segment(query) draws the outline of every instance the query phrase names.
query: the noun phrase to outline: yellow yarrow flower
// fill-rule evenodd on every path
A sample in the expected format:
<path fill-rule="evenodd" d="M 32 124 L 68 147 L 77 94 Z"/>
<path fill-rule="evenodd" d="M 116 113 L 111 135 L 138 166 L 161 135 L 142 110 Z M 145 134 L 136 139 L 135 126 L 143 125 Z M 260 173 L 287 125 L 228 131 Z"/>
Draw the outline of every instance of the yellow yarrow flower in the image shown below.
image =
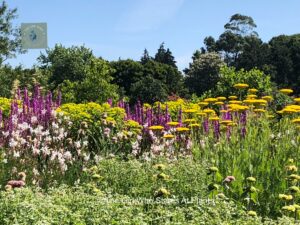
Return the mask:
<path fill-rule="evenodd" d="M 177 130 L 175 131 L 182 132 L 188 131 L 191 129 L 184 127 L 179 127 L 175 129 Z"/>
<path fill-rule="evenodd" d="M 257 113 L 263 113 L 267 111 L 264 109 L 254 109 L 253 111 Z"/>
<path fill-rule="evenodd" d="M 230 99 L 229 104 L 242 104 L 242 101 L 236 100 L 231 100 Z"/>
<path fill-rule="evenodd" d="M 278 91 L 284 94 L 289 94 L 293 93 L 293 90 L 291 89 L 281 89 Z"/>
<path fill-rule="evenodd" d="M 234 87 L 238 89 L 242 89 L 250 87 L 248 86 L 250 85 L 243 83 L 237 83 L 239 84 L 235 84 Z"/>
<path fill-rule="evenodd" d="M 190 124 L 189 127 L 193 128 L 200 127 L 200 124 L 196 123 L 192 124 Z"/>
<path fill-rule="evenodd" d="M 156 164 L 152 167 L 157 169 L 160 170 L 164 170 L 166 167 L 166 165 L 162 164 Z"/>
<path fill-rule="evenodd" d="M 212 121 L 219 121 L 219 117 L 210 117 L 209 120 Z"/>
<path fill-rule="evenodd" d="M 224 105 L 224 102 L 215 102 L 214 105 Z"/>
<path fill-rule="evenodd" d="M 293 119 L 291 122 L 297 124 L 299 124 L 300 122 L 300 118 L 295 118 L 297 119 Z"/>
<path fill-rule="evenodd" d="M 202 106 L 206 106 L 210 103 L 206 102 L 199 102 L 198 105 Z"/>
<path fill-rule="evenodd" d="M 204 112 L 199 112 L 197 113 L 196 114 L 196 115 L 201 116 L 206 116 L 206 113 Z"/>
<path fill-rule="evenodd" d="M 158 125 L 156 126 L 150 126 L 149 129 L 152 130 L 162 130 L 165 128 L 162 126 Z"/>
<path fill-rule="evenodd" d="M 203 112 L 209 114 L 215 114 L 215 111 L 212 109 L 204 109 Z"/>
<path fill-rule="evenodd" d="M 225 101 L 226 99 L 226 97 L 221 96 L 216 98 L 218 99 L 216 100 L 221 101 Z"/>
<path fill-rule="evenodd" d="M 229 120 L 223 120 L 219 122 L 221 123 L 219 124 L 224 124 L 225 125 L 233 123 L 233 121 Z"/>
<path fill-rule="evenodd" d="M 257 98 L 257 95 L 251 94 L 249 95 L 247 95 L 246 98 L 250 99 Z"/>
<path fill-rule="evenodd" d="M 171 134 L 167 134 L 162 137 L 166 139 L 171 139 L 175 137 L 175 136 Z"/>
<path fill-rule="evenodd" d="M 258 214 L 254 211 L 250 211 L 252 210 L 248 211 L 247 215 L 250 216 L 256 217 L 257 215 Z"/>
<path fill-rule="evenodd" d="M 292 205 L 287 205 L 289 206 L 284 206 L 283 205 L 282 210 L 290 211 L 291 212 L 295 212 L 296 210 L 296 208 Z"/>
<path fill-rule="evenodd" d="M 291 195 L 279 194 L 279 199 L 287 201 L 289 201 L 293 199 L 293 196 Z"/>
<path fill-rule="evenodd" d="M 242 103 L 248 104 L 252 104 L 256 103 L 255 99 L 247 99 L 242 101 L 244 102 Z"/>
<path fill-rule="evenodd" d="M 213 102 L 217 102 L 219 100 L 216 98 L 208 98 L 204 99 L 204 102 L 213 103 Z"/>
<path fill-rule="evenodd" d="M 236 96 L 230 96 L 228 97 L 230 100 L 234 100 L 239 98 Z"/>
<path fill-rule="evenodd" d="M 297 172 L 298 169 L 297 166 L 293 165 L 288 165 L 290 166 L 286 166 L 286 170 L 292 172 Z"/>
<path fill-rule="evenodd" d="M 167 125 L 171 126 L 175 126 L 179 125 L 179 122 L 174 122 L 176 121 L 172 122 L 168 122 Z"/>
<path fill-rule="evenodd" d="M 267 101 L 272 101 L 273 99 L 273 97 L 271 96 L 264 96 L 261 98 Z"/>
<path fill-rule="evenodd" d="M 258 90 L 254 88 L 251 88 L 247 90 L 249 91 L 247 92 L 254 93 L 258 92 Z"/>

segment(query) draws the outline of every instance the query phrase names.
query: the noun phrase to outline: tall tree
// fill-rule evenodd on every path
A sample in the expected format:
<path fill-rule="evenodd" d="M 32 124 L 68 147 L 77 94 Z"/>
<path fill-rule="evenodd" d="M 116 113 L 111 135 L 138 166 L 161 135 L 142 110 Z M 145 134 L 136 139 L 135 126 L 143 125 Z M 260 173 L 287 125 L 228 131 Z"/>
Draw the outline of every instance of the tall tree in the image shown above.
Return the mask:
<path fill-rule="evenodd" d="M 91 50 L 83 46 L 77 47 L 79 46 L 74 46 L 67 48 L 61 45 L 55 45 L 54 49 L 48 49 L 45 54 L 41 54 L 38 58 L 38 62 L 40 63 L 40 68 L 48 70 L 52 73 L 49 79 L 49 84 L 51 84 L 54 89 L 65 80 L 70 80 L 70 82 L 83 80 L 86 74 L 86 65 L 88 65 L 95 56 L 93 54 Z"/>
<path fill-rule="evenodd" d="M 273 66 L 275 68 L 275 72 L 272 77 L 275 82 L 281 87 L 290 87 L 294 89 L 296 93 L 300 93 L 300 38 L 300 34 L 295 35 L 290 35 L 292 36 L 282 35 L 278 36 L 271 39 L 269 43 L 270 47 L 270 62 Z"/>
<path fill-rule="evenodd" d="M 215 51 L 220 53 L 224 59 L 227 64 L 231 66 L 236 66 L 239 57 L 243 52 L 245 46 L 252 42 L 247 42 L 247 38 L 251 37 L 258 38 L 258 35 L 255 30 L 256 25 L 251 17 L 239 14 L 233 14 L 230 19 L 229 22 L 224 25 L 225 31 L 221 34 L 217 40 L 210 36 L 204 39 L 205 48 L 202 48 L 202 52 L 211 52 Z"/>
<path fill-rule="evenodd" d="M 114 78 L 113 83 L 117 84 L 120 88 L 119 92 L 121 96 L 128 95 L 126 96 L 130 95 L 130 89 L 133 83 L 134 83 L 140 80 L 143 75 L 143 65 L 140 63 L 129 59 L 125 60 L 122 60 L 114 61 L 110 63 L 112 67 L 114 70 L 112 74 L 113 78 Z"/>
<path fill-rule="evenodd" d="M 41 64 L 39 68 L 50 73 L 49 84 L 53 89 L 60 88 L 63 92 L 63 100 L 66 102 L 80 102 L 91 101 L 104 102 L 110 97 L 117 98 L 117 86 L 111 83 L 113 79 L 112 74 L 113 70 L 108 62 L 100 58 L 95 57 L 90 49 L 86 48 L 83 46 L 77 47 L 73 46 L 69 48 L 66 48 L 60 45 L 56 45 L 53 49 L 46 50 L 46 54 L 42 54 L 38 59 Z"/>
<path fill-rule="evenodd" d="M 244 39 L 243 51 L 242 52 L 237 59 L 235 65 L 237 69 L 241 69 L 243 68 L 246 70 L 250 70 L 255 67 L 259 69 L 268 74 L 273 72 L 273 68 L 272 70 L 273 66 L 270 63 L 270 48 L 269 44 L 265 43 L 259 38 L 256 36 L 245 36 Z"/>
<path fill-rule="evenodd" d="M 206 53 L 198 55 L 198 54 L 194 55 L 194 59 L 187 70 L 185 70 L 186 75 L 185 79 L 185 83 L 189 90 L 191 94 L 195 94 L 199 96 L 205 92 L 211 89 L 216 85 L 219 80 L 219 73 L 220 69 L 224 64 L 218 53 L 212 52 L 208 52 L 210 53 Z"/>
<path fill-rule="evenodd" d="M 157 62 L 169 65 L 173 67 L 177 68 L 175 59 L 171 52 L 169 48 L 165 49 L 164 45 L 164 41 L 160 46 L 155 55 L 154 60 Z"/>
<path fill-rule="evenodd" d="M 149 53 L 147 49 L 144 49 L 143 55 L 140 60 L 141 64 L 146 64 L 150 59 L 151 61 L 151 56 L 150 58 Z"/>
<path fill-rule="evenodd" d="M 5 60 L 15 57 L 17 53 L 24 53 L 27 51 L 22 50 L 21 45 L 21 37 L 20 28 L 13 27 L 12 22 L 17 16 L 17 9 L 9 9 L 8 6 L 5 1 L 3 1 L 0 6 L 0 66 L 2 65 Z"/>
<path fill-rule="evenodd" d="M 256 36 L 258 35 L 256 31 L 254 30 L 257 26 L 254 21 L 252 17 L 239 14 L 235 14 L 233 15 L 232 15 L 229 22 L 224 25 L 224 28 L 228 31 L 230 31 L 235 34 L 243 36 L 250 36 L 252 35 Z"/>

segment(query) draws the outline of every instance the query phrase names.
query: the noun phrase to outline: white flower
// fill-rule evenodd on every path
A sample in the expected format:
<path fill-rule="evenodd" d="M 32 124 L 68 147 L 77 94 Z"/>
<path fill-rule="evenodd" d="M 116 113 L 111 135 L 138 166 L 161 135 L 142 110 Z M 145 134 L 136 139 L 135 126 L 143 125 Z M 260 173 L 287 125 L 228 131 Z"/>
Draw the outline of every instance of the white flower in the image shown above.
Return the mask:
<path fill-rule="evenodd" d="M 101 156 L 97 155 L 94 157 L 94 159 L 96 164 L 98 164 L 103 158 Z"/>
<path fill-rule="evenodd" d="M 43 133 L 44 136 L 48 136 L 50 133 L 48 129 Z"/>
<path fill-rule="evenodd" d="M 81 145 L 80 141 L 77 141 L 74 143 L 76 148 L 80 148 L 81 146 Z"/>
<path fill-rule="evenodd" d="M 58 152 L 57 151 L 53 151 L 50 158 L 51 161 L 54 161 L 57 156 L 58 156 Z"/>
<path fill-rule="evenodd" d="M 66 151 L 63 156 L 65 159 L 69 161 L 72 160 L 72 155 L 70 151 Z"/>
<path fill-rule="evenodd" d="M 6 139 L 9 135 L 9 131 L 4 132 L 3 130 L 2 133 L 3 135 Z"/>
<path fill-rule="evenodd" d="M 82 144 L 83 147 L 87 147 L 88 145 L 88 141 L 83 141 Z"/>
<path fill-rule="evenodd" d="M 9 147 L 13 148 L 17 146 L 18 144 L 14 139 L 10 139 L 9 143 Z"/>
<path fill-rule="evenodd" d="M 5 164 L 9 161 L 6 159 L 4 159 L 1 161 Z"/>
<path fill-rule="evenodd" d="M 33 168 L 33 174 L 36 176 L 40 175 L 39 174 L 38 170 L 35 168 Z"/>
<path fill-rule="evenodd" d="M 40 150 L 34 146 L 32 146 L 32 149 L 33 155 L 38 155 L 40 152 Z"/>
<path fill-rule="evenodd" d="M 25 145 L 27 142 L 24 138 L 20 138 L 20 141 L 21 145 Z"/>
<path fill-rule="evenodd" d="M 13 125 L 17 125 L 18 123 L 18 119 L 17 115 L 13 115 L 12 117 L 12 121 Z"/>
<path fill-rule="evenodd" d="M 51 112 L 51 116 L 56 117 L 57 113 L 55 110 L 52 110 Z"/>
<path fill-rule="evenodd" d="M 31 123 L 34 124 L 37 122 L 38 122 L 38 120 L 36 116 L 32 116 L 31 119 Z"/>
<path fill-rule="evenodd" d="M 48 147 L 49 146 L 45 146 L 41 148 L 41 153 L 42 151 L 43 155 L 48 156 L 46 155 L 50 155 L 50 151 Z"/>
<path fill-rule="evenodd" d="M 22 130 L 23 131 L 29 128 L 30 127 L 28 123 L 24 122 L 20 124 L 18 124 L 18 128 Z"/>
<path fill-rule="evenodd" d="M 45 115 L 47 111 L 46 109 L 43 109 L 41 112 L 42 115 Z"/>
<path fill-rule="evenodd" d="M 14 156 L 15 158 L 19 158 L 20 156 L 20 152 L 14 151 L 13 157 Z"/>
<path fill-rule="evenodd" d="M 84 161 L 88 161 L 90 158 L 90 154 L 83 153 L 85 154 L 83 154 L 84 160 Z"/>
<path fill-rule="evenodd" d="M 53 122 L 52 121 L 52 125 L 53 129 L 58 129 L 59 127 L 57 123 Z"/>

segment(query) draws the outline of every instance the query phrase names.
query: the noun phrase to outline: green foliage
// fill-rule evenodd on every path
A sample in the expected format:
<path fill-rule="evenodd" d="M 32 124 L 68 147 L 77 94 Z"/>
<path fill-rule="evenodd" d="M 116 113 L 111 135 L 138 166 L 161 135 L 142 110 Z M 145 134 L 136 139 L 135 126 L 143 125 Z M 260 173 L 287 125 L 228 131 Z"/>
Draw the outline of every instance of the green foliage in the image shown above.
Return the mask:
<path fill-rule="evenodd" d="M 3 114 L 3 115 L 7 117 L 9 115 L 10 111 L 11 104 L 12 100 L 10 99 L 0 97 L 0 108 Z M 1 120 L 0 123 L 1 125 Z"/>
<path fill-rule="evenodd" d="M 144 49 L 143 55 L 140 60 L 141 64 L 145 64 L 152 59 L 152 56 L 151 58 L 147 49 Z"/>
<path fill-rule="evenodd" d="M 1 192 L 0 213 L 0 223 L 4 225 L 13 224 L 27 225 L 28 224 L 54 225 L 67 224 L 89 225 L 96 224 L 187 224 L 213 224 L 217 225 L 222 224 L 231 224 L 252 225 L 261 224 L 260 219 L 247 216 L 239 210 L 230 202 L 218 201 L 214 204 L 210 202 L 184 204 L 179 204 L 149 203 L 130 198 L 126 196 L 115 194 L 110 194 L 104 195 L 100 193 L 87 193 L 85 189 L 81 188 L 73 188 L 61 187 L 45 193 L 40 190 L 22 189 L 11 192 Z M 286 224 L 291 224 L 292 220 L 285 218 Z"/>
<path fill-rule="evenodd" d="M 0 66 L 2 66 L 3 62 L 8 59 L 14 57 L 18 53 L 24 53 L 25 51 L 21 49 L 21 40 L 20 29 L 18 28 L 13 27 L 13 21 L 17 16 L 17 9 L 9 9 L 7 3 L 4 1 L 2 1 L 0 7 Z"/>
<path fill-rule="evenodd" d="M 131 94 L 130 91 L 132 84 L 140 80 L 143 76 L 143 66 L 138 62 L 129 59 L 127 60 L 121 60 L 115 61 L 110 63 L 111 65 L 114 70 L 112 74 L 113 78 L 114 78 L 113 83 L 114 83 L 120 87 L 119 93 L 122 95 L 126 95 L 128 96 Z"/>
<path fill-rule="evenodd" d="M 299 79 L 300 73 L 300 58 L 299 54 L 300 48 L 300 36 L 298 33 L 297 35 L 285 36 L 287 35 L 282 35 L 272 38 L 269 43 L 270 47 L 270 53 L 269 57 L 270 63 L 273 67 L 274 71 L 272 75 L 272 79 L 277 83 L 279 87 L 289 87 L 294 89 L 298 94 L 300 91 L 299 87 L 300 83 Z"/>
<path fill-rule="evenodd" d="M 155 55 L 154 60 L 155 61 L 164 64 L 169 65 L 173 67 L 177 68 L 176 63 L 175 59 L 174 61 L 174 55 L 173 57 L 172 53 L 169 48 L 165 49 L 164 45 L 164 41 L 160 46 Z M 146 56 L 145 54 L 144 57 Z"/>
<path fill-rule="evenodd" d="M 55 88 L 65 80 L 68 80 L 72 82 L 78 81 L 82 81 L 86 76 L 87 68 L 90 64 L 92 59 L 95 58 L 91 50 L 82 46 L 79 47 L 73 46 L 70 48 L 66 48 L 61 45 L 55 45 L 54 49 L 47 49 L 46 54 L 42 54 L 38 57 L 38 61 L 41 65 L 40 64 L 40 68 L 49 70 L 52 73 L 49 79 L 49 83 Z"/>
<path fill-rule="evenodd" d="M 166 100 L 168 95 L 167 93 L 165 84 L 160 81 L 160 80 L 156 79 L 151 76 L 147 76 L 145 77 L 144 77 L 140 80 L 132 85 L 131 90 L 131 101 L 141 100 L 143 102 L 152 103 L 158 101 L 162 101 Z"/>
<path fill-rule="evenodd" d="M 14 90 L 15 92 L 18 88 L 20 89 L 24 89 L 25 87 L 30 91 L 32 91 L 35 85 L 38 85 L 47 90 L 48 75 L 46 72 L 39 69 L 38 68 L 26 69 L 21 66 L 20 66 L 13 68 L 8 65 L 6 65 L 0 68 L 0 96 L 10 98 L 10 97 L 14 97 Z"/>
<path fill-rule="evenodd" d="M 63 102 L 73 102 L 77 103 L 91 101 L 102 103 L 106 101 L 110 98 L 116 99 L 118 98 L 117 91 L 117 86 L 110 83 L 113 79 L 111 76 L 112 70 L 107 62 L 101 59 L 94 58 L 90 60 L 88 65 L 85 65 L 85 73 L 84 77 L 80 80 L 70 81 L 72 80 L 66 80 L 57 87 L 66 95 L 63 95 Z"/>
<path fill-rule="evenodd" d="M 227 30 L 239 35 L 246 36 L 257 35 L 257 33 L 253 31 L 257 26 L 256 25 L 252 17 L 239 14 L 235 14 L 233 15 L 232 15 L 229 22 L 224 25 L 224 28 Z"/>
<path fill-rule="evenodd" d="M 218 53 L 206 53 L 198 55 L 196 52 L 192 62 L 189 67 L 189 69 L 185 70 L 186 74 L 185 83 L 191 93 L 195 93 L 199 96 L 208 90 L 213 89 L 219 80 L 219 73 L 220 69 L 224 64 Z"/>
<path fill-rule="evenodd" d="M 242 92 L 235 88 L 234 89 L 234 84 L 241 83 L 245 83 L 249 85 L 249 87 L 258 89 L 261 93 L 267 94 L 271 93 L 273 87 L 269 76 L 265 74 L 261 71 L 257 69 L 253 69 L 249 71 L 246 71 L 242 69 L 238 71 L 235 70 L 235 68 L 225 66 L 220 69 L 220 77 L 218 82 L 215 88 L 211 90 L 214 96 L 228 96 L 234 94 L 238 94 L 238 95 Z"/>
<path fill-rule="evenodd" d="M 74 122 L 78 124 L 79 124 L 84 121 L 87 122 L 96 123 L 100 121 L 103 117 L 104 115 L 113 119 L 114 122 L 122 122 L 125 115 L 125 113 L 124 109 L 117 107 L 111 107 L 106 103 L 100 105 L 96 103 L 90 102 L 85 104 L 81 104 L 69 103 L 61 105 L 57 110 L 57 112 L 62 112 L 65 116 L 69 116 L 72 120 Z"/>

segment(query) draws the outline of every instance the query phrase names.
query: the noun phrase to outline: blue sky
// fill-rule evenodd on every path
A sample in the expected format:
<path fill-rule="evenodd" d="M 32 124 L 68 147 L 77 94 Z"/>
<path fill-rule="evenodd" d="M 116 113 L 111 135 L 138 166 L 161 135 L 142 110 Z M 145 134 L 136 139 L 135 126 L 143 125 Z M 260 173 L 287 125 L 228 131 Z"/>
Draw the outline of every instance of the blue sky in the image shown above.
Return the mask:
<path fill-rule="evenodd" d="M 151 55 L 155 54 L 161 42 L 165 42 L 165 46 L 171 49 L 180 69 L 187 67 L 195 50 L 203 46 L 203 39 L 207 36 L 211 35 L 216 38 L 224 31 L 223 27 L 232 14 L 239 13 L 253 17 L 257 25 L 257 31 L 264 42 L 268 41 L 274 36 L 282 34 L 291 34 L 300 33 L 300 1 L 296 0 L 177 0 L 50 0 L 46 1 L 36 0 L 6 0 L 10 8 L 18 8 L 18 18 L 13 22 L 16 26 L 22 23 L 43 22 L 48 23 L 48 45 L 51 49 L 57 42 L 65 46 L 82 45 L 91 48 L 96 56 L 100 56 L 108 60 L 126 59 L 131 58 L 138 61 L 146 47 Z M 36 58 L 45 50 L 30 50 L 25 55 L 18 55 L 16 59 L 7 60 L 11 65 L 15 66 L 21 64 L 25 67 L 30 67 L 37 63 Z"/>

